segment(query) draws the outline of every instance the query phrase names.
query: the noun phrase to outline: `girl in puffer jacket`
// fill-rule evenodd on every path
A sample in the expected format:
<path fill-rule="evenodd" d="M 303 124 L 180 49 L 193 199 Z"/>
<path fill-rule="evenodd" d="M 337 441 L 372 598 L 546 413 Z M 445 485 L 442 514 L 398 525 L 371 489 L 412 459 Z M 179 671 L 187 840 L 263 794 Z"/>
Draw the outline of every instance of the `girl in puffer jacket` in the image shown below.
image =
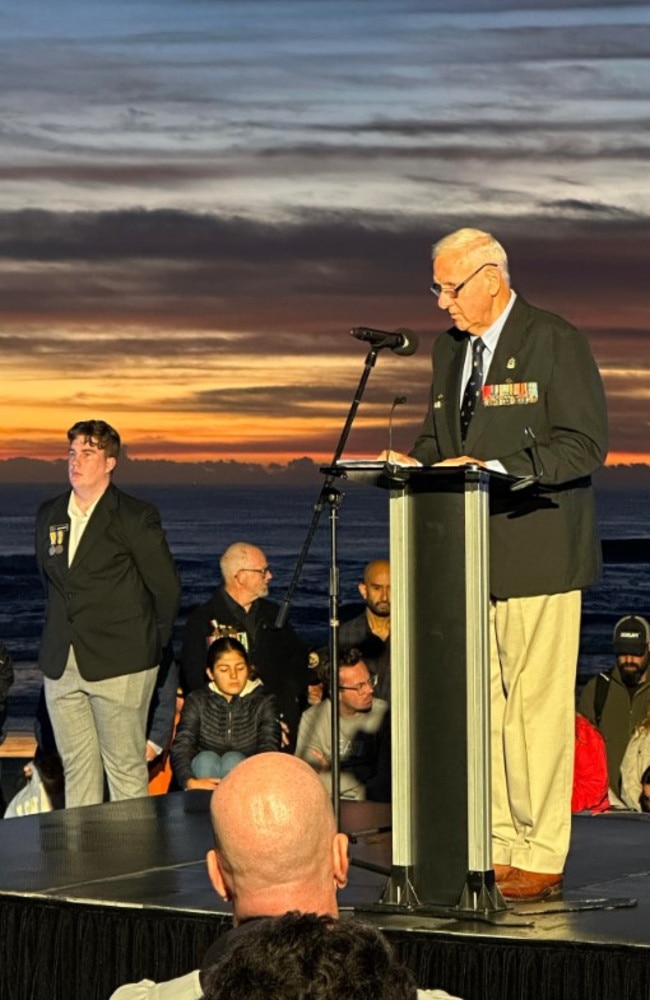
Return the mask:
<path fill-rule="evenodd" d="M 238 640 L 228 635 L 215 640 L 208 649 L 206 673 L 209 681 L 203 689 L 191 692 L 186 698 L 171 752 L 172 767 L 179 786 L 184 789 L 212 789 L 240 761 L 257 753 L 279 750 L 281 745 L 281 729 L 275 696 L 267 692 L 259 679 L 255 678 L 246 650 Z"/>

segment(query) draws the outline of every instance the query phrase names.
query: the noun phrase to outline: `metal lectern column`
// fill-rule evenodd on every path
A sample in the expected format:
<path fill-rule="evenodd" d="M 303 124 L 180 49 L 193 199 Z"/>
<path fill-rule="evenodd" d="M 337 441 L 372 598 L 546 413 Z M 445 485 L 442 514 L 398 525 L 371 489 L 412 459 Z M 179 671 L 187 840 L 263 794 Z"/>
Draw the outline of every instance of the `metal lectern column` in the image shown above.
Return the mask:
<path fill-rule="evenodd" d="M 489 472 L 470 465 L 459 469 L 404 470 L 403 483 L 390 482 L 392 783 L 393 787 L 393 867 L 382 903 L 425 908 L 443 906 L 471 912 L 487 912 L 506 908 L 494 882 L 491 859 L 488 525 L 489 509 Z"/>

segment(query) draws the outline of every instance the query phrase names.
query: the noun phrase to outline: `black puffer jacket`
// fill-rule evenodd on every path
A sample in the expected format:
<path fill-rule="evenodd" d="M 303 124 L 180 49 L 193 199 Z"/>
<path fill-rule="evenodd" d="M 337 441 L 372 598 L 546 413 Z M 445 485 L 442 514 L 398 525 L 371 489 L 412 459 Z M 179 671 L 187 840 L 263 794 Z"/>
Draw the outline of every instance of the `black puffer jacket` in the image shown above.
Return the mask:
<path fill-rule="evenodd" d="M 308 648 L 287 622 L 280 629 L 274 626 L 280 607 L 268 599 L 260 598 L 253 602 L 248 612 L 234 601 L 221 585 L 213 594 L 209 601 L 195 609 L 188 617 L 183 634 L 181 661 L 181 678 L 185 691 L 199 690 L 204 686 L 208 644 L 207 640 L 212 632 L 211 620 L 217 620 L 222 627 L 230 626 L 245 634 L 249 660 L 266 689 L 277 697 L 279 709 L 289 728 L 289 751 L 293 753 L 301 712 L 306 706 L 307 685 L 314 683 L 313 675 L 308 666 Z"/>
<path fill-rule="evenodd" d="M 232 697 L 230 701 L 207 685 L 199 691 L 192 691 L 186 698 L 171 752 L 172 767 L 178 784 L 183 788 L 192 776 L 191 761 L 201 751 L 209 750 L 221 755 L 229 751 L 238 751 L 247 756 L 266 751 L 279 751 L 281 744 L 281 735 L 277 703 L 274 695 L 270 694 L 259 682 L 249 681 L 241 695 Z"/>

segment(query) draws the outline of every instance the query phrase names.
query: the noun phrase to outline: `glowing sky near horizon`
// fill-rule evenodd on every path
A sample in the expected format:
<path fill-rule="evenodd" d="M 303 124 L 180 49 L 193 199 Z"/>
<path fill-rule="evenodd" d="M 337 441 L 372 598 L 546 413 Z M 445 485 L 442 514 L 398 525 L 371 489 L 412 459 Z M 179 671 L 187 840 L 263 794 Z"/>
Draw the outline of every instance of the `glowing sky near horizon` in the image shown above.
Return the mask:
<path fill-rule="evenodd" d="M 425 409 L 431 340 L 447 325 L 428 292 L 430 242 L 462 224 L 490 229 L 507 245 L 515 288 L 530 301 L 560 313 L 586 330 L 603 374 L 611 413 L 611 461 L 650 461 L 649 269 L 650 9 L 647 4 L 512 0 L 231 0 L 25 0 L 19 5 L 0 0 L 0 336 L 4 374 L 0 456 L 60 457 L 66 428 L 77 419 L 98 415 L 116 424 L 135 458 L 274 460 L 330 457 L 362 369 L 365 349 L 347 334 L 352 325 L 415 329 L 423 342 L 414 358 L 380 355 L 350 439 L 349 454 L 373 454 L 386 444 L 388 412 L 396 393 L 409 396 L 395 417 L 395 445 L 408 448 Z"/>

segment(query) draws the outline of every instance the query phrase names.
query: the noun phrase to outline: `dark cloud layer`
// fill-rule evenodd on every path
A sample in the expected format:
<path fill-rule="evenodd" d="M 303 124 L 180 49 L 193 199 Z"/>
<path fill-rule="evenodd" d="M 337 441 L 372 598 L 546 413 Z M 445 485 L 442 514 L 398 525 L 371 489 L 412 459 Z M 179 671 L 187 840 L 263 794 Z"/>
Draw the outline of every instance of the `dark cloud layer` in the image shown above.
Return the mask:
<path fill-rule="evenodd" d="M 0 288 L 4 317 L 86 317 L 96 322 L 122 315 L 136 322 L 152 321 L 172 327 L 188 320 L 223 330 L 252 330 L 264 315 L 264 330 L 295 332 L 318 321 L 325 332 L 337 329 L 343 320 L 351 325 L 380 325 L 384 309 L 391 323 L 427 329 L 436 307 L 427 292 L 430 242 L 460 223 L 450 215 L 416 219 L 379 214 L 306 212 L 282 224 L 180 212 L 135 210 L 103 213 L 56 213 L 29 211 L 0 214 L 0 258 L 13 265 L 0 271 Z M 546 213 L 521 220 L 486 216 L 471 221 L 496 233 L 509 250 L 513 274 L 523 290 L 563 303 L 570 294 L 574 312 L 611 304 L 611 295 L 625 296 L 626 308 L 645 302 L 650 253 L 646 219 L 629 217 L 615 208 L 573 200 L 546 204 Z"/>

